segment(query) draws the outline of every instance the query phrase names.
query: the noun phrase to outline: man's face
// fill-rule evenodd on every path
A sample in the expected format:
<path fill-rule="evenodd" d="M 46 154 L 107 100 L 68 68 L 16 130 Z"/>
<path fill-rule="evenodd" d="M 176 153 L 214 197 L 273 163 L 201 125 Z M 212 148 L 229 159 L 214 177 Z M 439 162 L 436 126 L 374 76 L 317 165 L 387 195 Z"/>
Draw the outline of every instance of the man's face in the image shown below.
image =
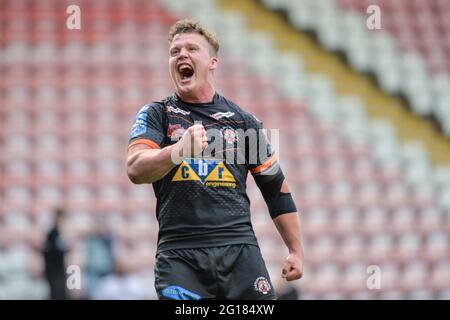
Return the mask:
<path fill-rule="evenodd" d="M 169 49 L 170 58 L 169 63 L 170 74 L 178 93 L 182 95 L 194 95 L 202 90 L 212 79 L 211 71 L 215 69 L 218 61 L 217 57 L 211 55 L 212 48 L 206 39 L 201 35 L 197 33 L 183 33 L 175 35 Z"/>

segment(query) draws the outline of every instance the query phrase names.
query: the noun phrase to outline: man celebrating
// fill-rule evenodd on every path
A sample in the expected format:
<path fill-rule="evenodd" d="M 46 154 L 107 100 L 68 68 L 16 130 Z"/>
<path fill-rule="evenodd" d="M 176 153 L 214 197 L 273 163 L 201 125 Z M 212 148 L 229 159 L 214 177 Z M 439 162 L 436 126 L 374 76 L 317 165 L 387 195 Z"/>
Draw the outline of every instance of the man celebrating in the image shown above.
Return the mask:
<path fill-rule="evenodd" d="M 145 105 L 139 112 L 132 128 L 128 147 L 127 172 L 131 181 L 137 184 L 152 183 L 157 200 L 157 218 L 159 222 L 158 246 L 155 267 L 155 287 L 160 299 L 276 299 L 275 294 L 252 227 L 250 217 L 250 202 L 246 192 L 246 181 L 248 170 L 252 174 L 267 204 L 271 216 L 289 251 L 288 256 L 282 270 L 282 277 L 289 281 L 301 278 L 303 271 L 303 250 L 301 241 L 299 217 L 287 184 L 274 152 L 262 131 L 262 124 L 259 120 L 216 92 L 214 82 L 214 71 L 219 63 L 218 55 L 219 45 L 217 38 L 197 22 L 190 20 L 180 20 L 169 31 L 169 62 L 170 74 L 175 87 L 175 93 L 163 100 Z M 213 141 L 209 133 L 213 131 L 221 133 L 215 136 L 214 143 L 216 147 L 210 157 L 205 155 Z M 252 141 L 246 133 L 252 130 L 257 133 L 258 141 Z"/>

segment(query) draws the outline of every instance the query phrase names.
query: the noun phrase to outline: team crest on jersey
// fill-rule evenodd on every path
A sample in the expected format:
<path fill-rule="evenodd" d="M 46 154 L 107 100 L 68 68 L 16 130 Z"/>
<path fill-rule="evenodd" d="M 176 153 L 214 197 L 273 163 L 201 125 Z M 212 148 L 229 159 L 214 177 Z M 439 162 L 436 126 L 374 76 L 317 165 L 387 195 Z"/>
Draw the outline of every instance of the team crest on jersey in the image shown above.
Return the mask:
<path fill-rule="evenodd" d="M 257 291 L 265 295 L 266 294 L 271 290 L 271 286 L 267 279 L 264 277 L 259 277 L 255 280 L 254 284 L 254 288 L 256 292 Z"/>
<path fill-rule="evenodd" d="M 224 165 L 223 161 L 215 159 L 185 159 L 180 165 L 171 182 L 186 181 L 198 181 L 207 186 L 216 187 L 222 186 L 236 188 L 236 182 L 235 178 L 226 166 Z"/>
<path fill-rule="evenodd" d="M 169 112 L 181 114 L 185 115 L 189 115 L 190 113 L 190 111 L 186 111 L 181 109 L 180 108 L 168 105 L 166 108 L 166 111 Z"/>
<path fill-rule="evenodd" d="M 232 112 L 218 112 L 216 113 L 211 115 L 211 117 L 217 120 L 221 119 L 219 118 L 227 117 L 227 118 L 231 117 L 236 113 Z"/>
<path fill-rule="evenodd" d="M 239 140 L 238 134 L 236 130 L 230 127 L 225 127 L 222 132 L 223 137 L 226 142 L 231 144 Z"/>
<path fill-rule="evenodd" d="M 176 141 L 180 139 L 185 131 L 181 124 L 169 124 L 168 127 L 167 131 L 167 135 L 172 141 Z"/>

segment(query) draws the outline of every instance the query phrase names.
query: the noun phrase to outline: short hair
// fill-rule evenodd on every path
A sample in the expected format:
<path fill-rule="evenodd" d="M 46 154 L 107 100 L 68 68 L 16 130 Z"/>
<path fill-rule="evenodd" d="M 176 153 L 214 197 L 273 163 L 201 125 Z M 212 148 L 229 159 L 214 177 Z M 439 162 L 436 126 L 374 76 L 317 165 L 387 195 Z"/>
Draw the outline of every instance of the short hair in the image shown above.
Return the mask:
<path fill-rule="evenodd" d="M 216 56 L 219 50 L 219 41 L 215 33 L 210 31 L 204 27 L 196 20 L 187 19 L 183 19 L 176 22 L 171 28 L 169 34 L 168 40 L 169 44 L 173 41 L 175 35 L 185 33 L 197 33 L 203 36 L 213 48 Z"/>

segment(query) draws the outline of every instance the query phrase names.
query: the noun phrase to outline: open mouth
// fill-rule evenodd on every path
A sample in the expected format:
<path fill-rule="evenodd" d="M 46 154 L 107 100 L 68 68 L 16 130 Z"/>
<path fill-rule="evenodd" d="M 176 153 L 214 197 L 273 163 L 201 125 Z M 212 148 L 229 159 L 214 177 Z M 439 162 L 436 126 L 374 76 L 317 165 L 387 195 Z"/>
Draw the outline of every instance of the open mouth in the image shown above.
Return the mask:
<path fill-rule="evenodd" d="M 192 66 L 188 64 L 183 63 L 178 66 L 178 71 L 183 82 L 190 80 L 193 76 L 194 74 L 194 70 Z"/>

